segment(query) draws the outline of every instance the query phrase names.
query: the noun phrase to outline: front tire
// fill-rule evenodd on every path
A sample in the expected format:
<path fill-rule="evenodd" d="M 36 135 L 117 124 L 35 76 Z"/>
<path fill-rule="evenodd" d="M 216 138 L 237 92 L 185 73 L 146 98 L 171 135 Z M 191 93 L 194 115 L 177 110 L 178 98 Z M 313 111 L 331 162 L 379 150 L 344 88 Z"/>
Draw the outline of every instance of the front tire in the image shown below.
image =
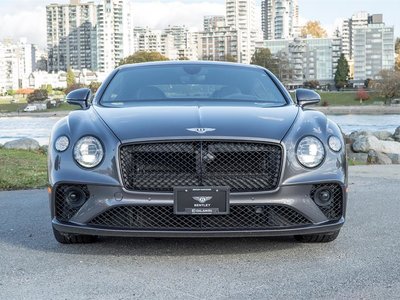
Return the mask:
<path fill-rule="evenodd" d="M 307 243 L 326 243 L 334 241 L 338 236 L 340 231 L 341 230 L 337 230 L 337 231 L 319 234 L 299 235 L 294 236 L 294 237 L 298 242 Z"/>
<path fill-rule="evenodd" d="M 53 228 L 53 230 L 54 236 L 57 241 L 58 242 L 62 244 L 75 244 L 92 243 L 96 241 L 97 237 L 95 236 L 87 235 L 73 234 L 61 232 Z"/>

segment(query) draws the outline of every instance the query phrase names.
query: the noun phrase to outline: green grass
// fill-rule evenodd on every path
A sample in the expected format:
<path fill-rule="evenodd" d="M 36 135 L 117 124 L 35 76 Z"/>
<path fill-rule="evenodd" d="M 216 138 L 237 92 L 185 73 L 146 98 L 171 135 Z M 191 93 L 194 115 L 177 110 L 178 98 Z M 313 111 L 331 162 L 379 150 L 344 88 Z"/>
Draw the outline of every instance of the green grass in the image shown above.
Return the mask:
<path fill-rule="evenodd" d="M 320 105 L 324 105 L 324 101 L 325 102 L 330 106 L 348 106 L 373 105 L 375 101 L 380 101 L 384 102 L 386 100 L 373 92 L 369 93 L 370 97 L 370 99 L 366 101 L 364 101 L 362 105 L 361 103 L 360 105 L 359 100 L 355 100 L 356 94 L 355 90 L 354 92 L 318 92 L 321 96 L 321 100 Z"/>
<path fill-rule="evenodd" d="M 350 159 L 348 161 L 348 165 L 351 166 L 366 165 L 367 165 L 367 162 L 358 161 Z"/>
<path fill-rule="evenodd" d="M 43 152 L 37 151 L 15 150 L 0 148 L 0 155 L 1 159 L 0 166 L 0 190 L 13 190 L 20 189 L 41 188 L 46 186 L 48 181 L 47 178 L 47 156 Z"/>

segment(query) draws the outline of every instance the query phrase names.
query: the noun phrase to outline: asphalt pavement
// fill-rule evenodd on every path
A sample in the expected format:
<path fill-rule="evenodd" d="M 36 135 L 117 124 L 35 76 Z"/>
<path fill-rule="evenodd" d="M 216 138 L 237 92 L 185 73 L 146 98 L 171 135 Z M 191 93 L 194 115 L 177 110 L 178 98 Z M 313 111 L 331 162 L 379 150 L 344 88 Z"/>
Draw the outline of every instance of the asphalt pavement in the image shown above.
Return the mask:
<path fill-rule="evenodd" d="M 359 166 L 350 168 L 350 185 L 347 220 L 337 240 L 327 244 L 303 244 L 295 242 L 291 237 L 276 238 L 188 239 L 102 238 L 97 244 L 79 245 L 61 245 L 54 240 L 51 229 L 47 195 L 45 190 L 14 191 L 0 192 L 0 299 L 399 299 L 400 291 L 400 165 L 386 166 Z"/>

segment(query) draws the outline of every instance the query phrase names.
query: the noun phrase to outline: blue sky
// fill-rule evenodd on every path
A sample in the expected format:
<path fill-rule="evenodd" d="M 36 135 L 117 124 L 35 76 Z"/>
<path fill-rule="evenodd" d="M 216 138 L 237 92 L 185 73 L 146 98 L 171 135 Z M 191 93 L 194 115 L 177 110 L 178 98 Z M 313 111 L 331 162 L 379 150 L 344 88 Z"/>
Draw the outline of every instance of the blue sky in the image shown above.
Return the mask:
<path fill-rule="evenodd" d="M 224 14 L 224 0 L 169 0 L 145 1 L 133 0 L 135 12 L 139 12 L 135 17 L 135 25 L 147 26 L 160 28 L 169 24 L 186 24 L 191 28 L 201 29 L 202 16 L 208 14 Z M 330 32 L 340 23 L 340 19 L 348 18 L 357 11 L 366 11 L 370 13 L 383 13 L 386 24 L 395 27 L 395 35 L 400 37 L 400 0 L 298 0 L 301 20 L 319 20 Z M 46 30 L 45 25 L 45 6 L 50 3 L 67 3 L 69 0 L 0 0 L 0 39 L 7 37 L 17 38 L 26 36 L 30 42 L 37 43 L 44 46 Z M 261 0 L 257 0 L 257 4 L 260 4 Z"/>

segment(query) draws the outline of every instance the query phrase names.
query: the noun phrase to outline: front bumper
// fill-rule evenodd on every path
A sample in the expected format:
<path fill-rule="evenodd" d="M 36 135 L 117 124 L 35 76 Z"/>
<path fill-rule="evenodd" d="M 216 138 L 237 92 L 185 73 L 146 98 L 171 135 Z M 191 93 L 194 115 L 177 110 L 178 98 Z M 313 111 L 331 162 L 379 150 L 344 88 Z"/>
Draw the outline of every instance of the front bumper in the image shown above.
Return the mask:
<path fill-rule="evenodd" d="M 154 230 L 123 230 L 99 228 L 83 225 L 78 225 L 58 222 L 56 219 L 53 219 L 52 224 L 55 229 L 62 232 L 74 234 L 81 234 L 103 236 L 128 237 L 160 237 L 173 238 L 180 237 L 184 238 L 217 237 L 239 237 L 286 236 L 323 233 L 339 230 L 344 224 L 344 217 L 335 222 L 329 222 L 324 224 L 314 225 L 309 225 L 304 227 L 266 230 L 242 230 L 226 231 L 222 230 L 214 231 L 182 231 L 176 230 L 172 231 Z"/>
<path fill-rule="evenodd" d="M 173 195 L 169 193 L 135 193 L 127 192 L 118 186 L 78 185 L 84 188 L 87 198 L 86 202 L 80 207 L 74 210 L 67 209 L 68 214 L 60 213 L 60 209 L 66 209 L 58 193 L 63 186 L 76 186 L 72 183 L 64 183 L 54 186 L 50 195 L 50 203 L 53 219 L 52 224 L 55 229 L 64 233 L 110 236 L 155 237 L 230 237 L 253 236 L 277 236 L 322 233 L 338 230 L 344 223 L 346 203 L 346 190 L 344 184 L 339 182 L 320 183 L 282 186 L 275 192 L 231 194 L 230 199 L 231 207 L 239 208 L 238 215 L 233 214 L 223 217 L 216 216 L 193 219 L 189 216 L 181 217 L 172 214 L 169 208 L 173 207 Z M 341 196 L 335 200 L 336 206 L 328 207 L 321 207 L 313 200 L 313 191 L 320 186 L 335 187 Z M 118 222 L 110 219 L 109 212 L 122 207 L 126 209 L 121 216 L 120 212 L 110 216 L 119 218 Z M 258 216 L 254 210 L 261 208 L 262 213 Z M 103 222 L 97 223 L 99 217 Z"/>

